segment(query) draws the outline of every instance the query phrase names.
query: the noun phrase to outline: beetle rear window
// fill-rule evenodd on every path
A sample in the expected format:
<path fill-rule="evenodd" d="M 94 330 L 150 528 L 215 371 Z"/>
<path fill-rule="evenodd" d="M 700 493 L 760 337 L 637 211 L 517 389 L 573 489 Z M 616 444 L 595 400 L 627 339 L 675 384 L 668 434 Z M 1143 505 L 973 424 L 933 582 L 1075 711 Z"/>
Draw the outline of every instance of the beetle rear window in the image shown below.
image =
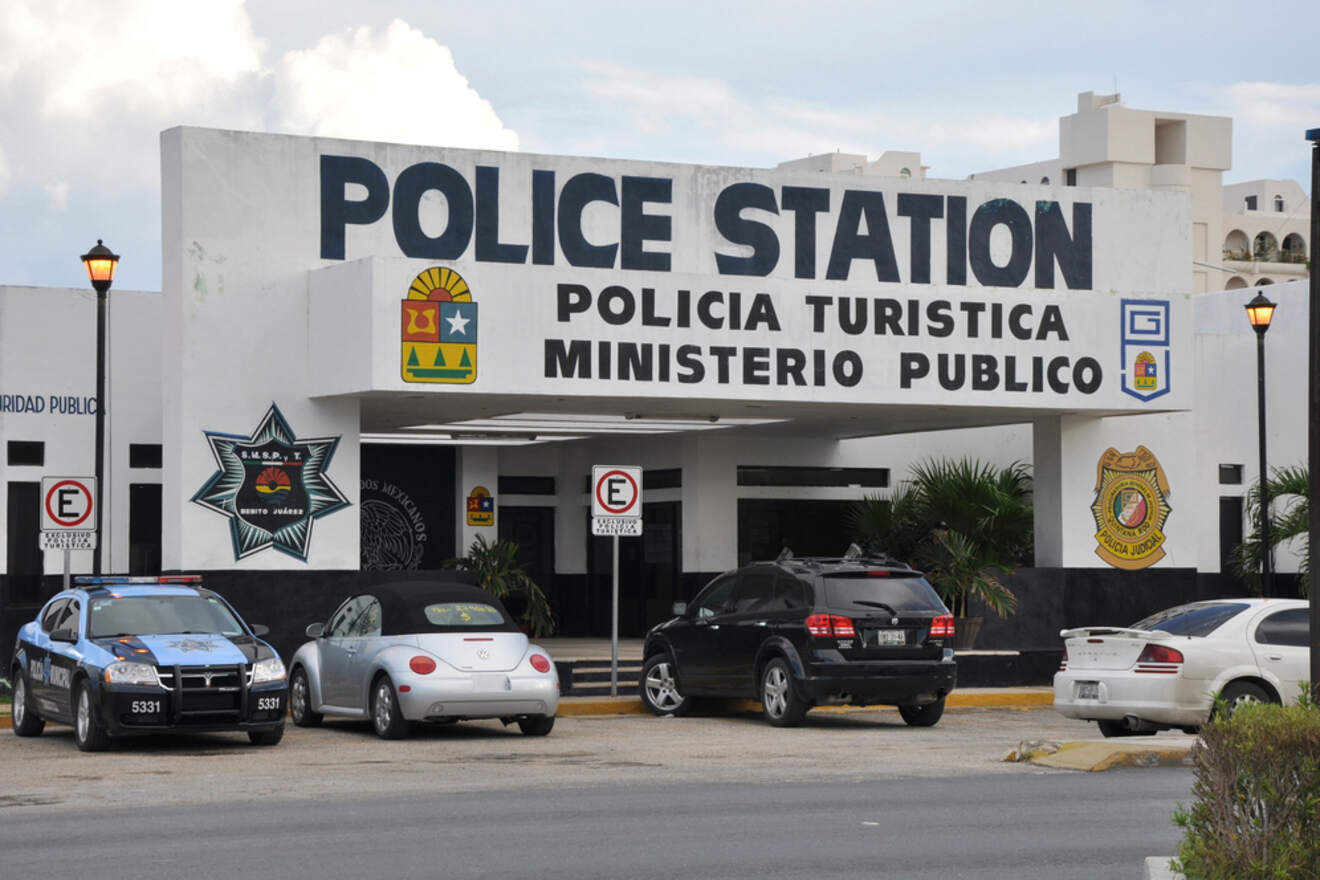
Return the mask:
<path fill-rule="evenodd" d="M 824 578 L 824 583 L 828 607 L 834 609 L 862 609 L 879 607 L 881 603 L 890 607 L 895 611 L 935 611 L 941 613 L 948 613 L 938 595 L 927 581 L 920 577 L 891 577 L 870 575 L 864 572 L 854 576 L 832 576 Z"/>
<path fill-rule="evenodd" d="M 1214 603 L 1206 604 L 1199 603 L 1174 607 L 1150 616 L 1132 625 L 1131 629 L 1148 631 L 1159 630 L 1178 636 L 1206 636 L 1249 607 L 1246 603 Z"/>
<path fill-rule="evenodd" d="M 503 615 L 496 607 L 483 603 L 459 602 L 429 604 L 424 610 L 426 620 L 434 626 L 487 628 L 498 627 L 506 623 Z"/>

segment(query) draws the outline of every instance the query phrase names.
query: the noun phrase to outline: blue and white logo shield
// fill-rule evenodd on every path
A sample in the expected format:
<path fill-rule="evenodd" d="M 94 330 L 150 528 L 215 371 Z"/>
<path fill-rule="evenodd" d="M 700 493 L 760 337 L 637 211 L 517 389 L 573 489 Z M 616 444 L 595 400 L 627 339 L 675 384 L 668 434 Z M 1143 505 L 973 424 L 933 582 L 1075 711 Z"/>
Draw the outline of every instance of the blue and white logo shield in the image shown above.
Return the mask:
<path fill-rule="evenodd" d="M 1166 300 L 1145 300 L 1123 299 L 1121 303 L 1121 385 L 1123 392 L 1145 402 L 1168 393 L 1170 389 L 1170 303 Z"/>

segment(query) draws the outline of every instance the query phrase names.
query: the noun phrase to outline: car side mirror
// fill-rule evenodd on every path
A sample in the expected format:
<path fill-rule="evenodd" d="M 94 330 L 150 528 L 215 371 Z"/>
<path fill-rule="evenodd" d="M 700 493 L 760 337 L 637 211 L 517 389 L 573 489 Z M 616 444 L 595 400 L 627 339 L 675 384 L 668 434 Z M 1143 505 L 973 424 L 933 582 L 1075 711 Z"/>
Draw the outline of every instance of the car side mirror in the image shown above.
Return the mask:
<path fill-rule="evenodd" d="M 271 629 L 268 626 L 260 624 L 254 624 L 250 627 L 254 636 L 261 637 L 268 635 Z"/>
<path fill-rule="evenodd" d="M 61 628 L 55 630 L 50 633 L 50 639 L 55 642 L 70 643 L 77 643 L 77 636 L 74 630 L 66 628 Z"/>
<path fill-rule="evenodd" d="M 310 624 L 306 627 L 305 634 L 310 638 L 319 638 L 323 636 L 325 631 L 324 623 L 319 622 Z"/>
<path fill-rule="evenodd" d="M 687 603 L 683 601 L 675 601 L 672 605 L 672 613 L 676 616 L 685 616 L 687 611 Z"/>

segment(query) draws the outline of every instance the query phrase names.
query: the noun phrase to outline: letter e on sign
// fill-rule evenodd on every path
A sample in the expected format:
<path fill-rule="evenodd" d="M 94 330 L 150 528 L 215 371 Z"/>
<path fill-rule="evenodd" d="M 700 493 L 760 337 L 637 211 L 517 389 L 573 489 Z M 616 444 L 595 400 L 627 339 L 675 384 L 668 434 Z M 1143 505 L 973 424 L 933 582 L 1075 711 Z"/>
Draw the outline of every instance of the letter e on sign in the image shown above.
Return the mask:
<path fill-rule="evenodd" d="M 42 477 L 42 490 L 41 530 L 46 531 L 69 529 L 90 529 L 89 523 L 96 504 L 96 479 L 92 477 Z"/>
<path fill-rule="evenodd" d="M 641 517 L 641 468 L 632 466 L 617 466 L 595 465 L 592 470 L 592 515 L 599 517 Z"/>

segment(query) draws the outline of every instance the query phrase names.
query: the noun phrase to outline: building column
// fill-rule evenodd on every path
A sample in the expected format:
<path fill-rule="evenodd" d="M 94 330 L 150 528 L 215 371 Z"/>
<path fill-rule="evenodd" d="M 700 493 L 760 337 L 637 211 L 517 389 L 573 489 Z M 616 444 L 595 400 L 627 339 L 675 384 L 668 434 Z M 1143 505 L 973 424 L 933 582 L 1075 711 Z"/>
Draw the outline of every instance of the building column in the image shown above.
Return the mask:
<path fill-rule="evenodd" d="M 478 535 L 483 535 L 487 543 L 494 543 L 498 536 L 498 448 L 491 446 L 466 446 L 457 448 L 455 458 L 456 490 L 456 556 L 465 556 Z M 468 526 L 467 499 L 478 486 L 485 488 L 496 500 L 495 515 L 489 526 Z"/>
<path fill-rule="evenodd" d="M 1053 416 L 1034 419 L 1032 439 L 1034 530 L 1034 566 L 1040 568 L 1062 567 L 1063 562 L 1063 526 L 1062 489 L 1063 482 L 1062 417 Z"/>

